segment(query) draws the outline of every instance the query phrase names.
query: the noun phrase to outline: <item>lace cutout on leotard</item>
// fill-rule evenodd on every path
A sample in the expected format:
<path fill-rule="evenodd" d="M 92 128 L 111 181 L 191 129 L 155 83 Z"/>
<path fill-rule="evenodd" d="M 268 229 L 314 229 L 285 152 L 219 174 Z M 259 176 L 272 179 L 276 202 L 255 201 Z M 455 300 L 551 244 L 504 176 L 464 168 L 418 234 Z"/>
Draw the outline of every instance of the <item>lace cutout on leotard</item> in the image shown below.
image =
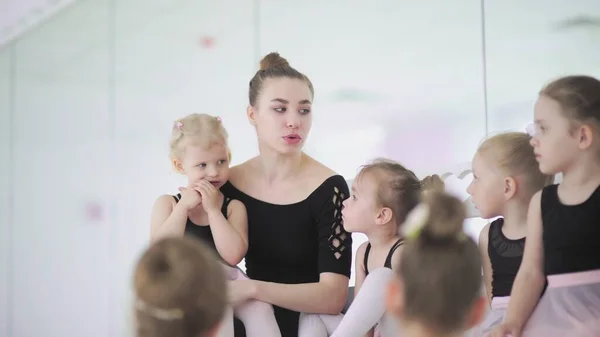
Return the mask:
<path fill-rule="evenodd" d="M 334 206 L 334 217 L 333 222 L 331 228 L 331 234 L 329 238 L 329 244 L 331 249 L 334 253 L 335 258 L 338 259 L 341 257 L 346 248 L 345 242 L 348 240 L 349 234 L 345 231 L 343 227 L 343 223 L 341 211 L 343 206 L 342 204 L 345 198 L 344 193 L 340 191 L 337 187 L 334 187 L 334 191 L 332 199 Z"/>

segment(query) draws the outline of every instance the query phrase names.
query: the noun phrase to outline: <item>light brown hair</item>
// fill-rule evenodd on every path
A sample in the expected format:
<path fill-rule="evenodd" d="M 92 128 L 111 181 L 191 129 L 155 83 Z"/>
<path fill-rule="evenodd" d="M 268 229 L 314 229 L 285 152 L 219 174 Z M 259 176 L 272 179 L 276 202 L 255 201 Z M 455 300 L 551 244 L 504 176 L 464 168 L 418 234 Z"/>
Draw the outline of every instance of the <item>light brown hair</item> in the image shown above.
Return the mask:
<path fill-rule="evenodd" d="M 520 132 L 505 132 L 490 137 L 483 141 L 477 150 L 486 160 L 490 160 L 494 166 L 498 167 L 506 174 L 510 176 L 522 176 L 528 186 L 530 191 L 534 193 L 540 190 L 544 187 L 554 182 L 554 175 L 546 175 L 541 172 L 535 156 L 534 150 L 530 143 L 532 137 L 526 133 Z"/>
<path fill-rule="evenodd" d="M 588 123 L 592 122 L 596 124 L 596 128 L 600 122 L 600 81 L 594 77 L 583 75 L 573 75 L 559 78 L 549 83 L 541 90 L 539 94 L 550 98 L 558 102 L 561 106 L 567 118 L 584 123 Z"/>
<path fill-rule="evenodd" d="M 465 328 L 467 318 L 477 299 L 481 297 L 482 267 L 478 246 L 463 230 L 463 222 L 466 216 L 466 211 L 460 200 L 444 192 L 434 191 L 424 196 L 424 205 L 430 210 L 424 225 L 417 235 L 409 238 L 402 254 L 398 269 L 403 285 L 403 315 L 405 319 L 419 322 L 439 333 L 455 332 Z"/>
<path fill-rule="evenodd" d="M 401 224 L 405 220 L 406 216 L 421 200 L 422 195 L 424 191 L 437 190 L 444 190 L 444 184 L 442 180 L 438 175 L 427 176 L 421 182 L 412 171 L 395 161 L 383 158 L 378 158 L 369 164 L 362 166 L 356 178 L 359 179 L 366 174 L 373 174 L 377 182 L 378 187 L 377 196 L 377 201 L 380 206 L 390 208 L 397 224 Z"/>
<path fill-rule="evenodd" d="M 283 77 L 302 80 L 306 83 L 314 98 L 314 87 L 308 77 L 291 67 L 287 60 L 274 51 L 265 56 L 260 62 L 260 68 L 249 82 L 249 102 L 251 106 L 256 106 L 257 101 L 262 89 L 265 80 L 271 78 L 279 78 Z"/>
<path fill-rule="evenodd" d="M 224 272 L 214 253 L 198 240 L 191 238 L 165 238 L 151 245 L 143 254 L 138 263 L 134 273 L 135 305 L 135 313 L 137 321 L 137 337 L 201 337 L 215 328 L 224 315 L 226 303 L 226 285 Z"/>

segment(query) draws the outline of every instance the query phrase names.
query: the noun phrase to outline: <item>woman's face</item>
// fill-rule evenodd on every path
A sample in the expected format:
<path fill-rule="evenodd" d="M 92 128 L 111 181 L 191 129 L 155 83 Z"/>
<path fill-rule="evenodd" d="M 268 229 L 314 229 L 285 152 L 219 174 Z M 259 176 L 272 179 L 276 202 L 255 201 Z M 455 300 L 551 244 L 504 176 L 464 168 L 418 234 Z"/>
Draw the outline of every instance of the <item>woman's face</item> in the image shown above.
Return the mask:
<path fill-rule="evenodd" d="M 312 94 L 306 82 L 300 79 L 282 77 L 278 78 L 269 78 L 264 80 L 262 89 L 259 94 L 256 104 L 248 107 L 248 117 L 251 123 L 256 127 L 259 144 L 269 147 L 282 154 L 287 154 L 301 151 L 310 131 L 312 124 Z"/>

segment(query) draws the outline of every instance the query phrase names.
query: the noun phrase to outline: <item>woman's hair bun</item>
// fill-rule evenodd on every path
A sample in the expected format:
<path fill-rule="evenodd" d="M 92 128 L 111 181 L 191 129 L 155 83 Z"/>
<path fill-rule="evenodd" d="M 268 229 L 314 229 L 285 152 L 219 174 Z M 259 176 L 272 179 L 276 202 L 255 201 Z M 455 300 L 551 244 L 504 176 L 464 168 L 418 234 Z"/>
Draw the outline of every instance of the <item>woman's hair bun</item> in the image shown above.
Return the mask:
<path fill-rule="evenodd" d="M 260 62 L 260 70 L 266 70 L 271 68 L 284 67 L 290 67 L 289 63 L 288 62 L 285 58 L 281 57 L 279 53 L 275 52 L 272 52 L 264 56 Z"/>

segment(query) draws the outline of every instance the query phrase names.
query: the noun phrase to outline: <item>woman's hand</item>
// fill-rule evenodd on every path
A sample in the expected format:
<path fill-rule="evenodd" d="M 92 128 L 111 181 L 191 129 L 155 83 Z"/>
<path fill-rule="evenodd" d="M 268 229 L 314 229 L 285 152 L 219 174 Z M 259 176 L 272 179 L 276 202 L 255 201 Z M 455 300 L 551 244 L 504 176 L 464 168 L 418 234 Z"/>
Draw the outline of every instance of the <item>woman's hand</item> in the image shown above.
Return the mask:
<path fill-rule="evenodd" d="M 254 298 L 253 297 L 255 292 L 255 285 L 253 280 L 236 280 L 232 281 L 228 281 L 229 285 L 229 302 L 234 306 Z"/>

